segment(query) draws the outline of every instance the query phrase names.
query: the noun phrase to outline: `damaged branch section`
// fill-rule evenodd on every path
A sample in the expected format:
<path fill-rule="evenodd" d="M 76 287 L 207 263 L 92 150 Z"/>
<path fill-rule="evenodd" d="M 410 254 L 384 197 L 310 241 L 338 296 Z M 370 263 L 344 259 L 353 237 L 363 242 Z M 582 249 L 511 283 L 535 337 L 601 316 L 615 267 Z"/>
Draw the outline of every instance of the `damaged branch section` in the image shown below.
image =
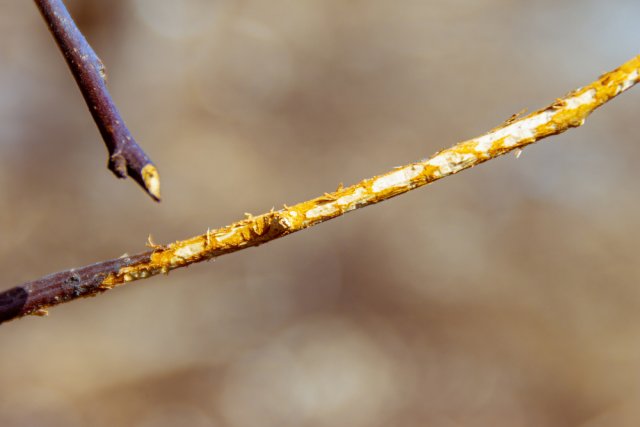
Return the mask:
<path fill-rule="evenodd" d="M 439 152 L 423 162 L 413 163 L 390 172 L 335 191 L 312 200 L 254 217 L 250 216 L 234 224 L 193 238 L 156 248 L 149 261 L 124 267 L 106 277 L 101 286 L 106 289 L 131 281 L 144 278 L 243 249 L 273 240 L 339 216 L 352 210 L 380 202 L 507 153 L 524 147 L 546 137 L 562 133 L 570 128 L 582 125 L 591 112 L 611 99 L 639 82 L 640 59 L 639 55 L 616 70 L 602 76 L 595 82 L 555 101 L 552 105 L 515 121 L 511 120 L 483 136 L 462 142 L 452 147 Z"/>
<path fill-rule="evenodd" d="M 485 135 L 463 142 L 437 153 L 427 160 L 404 166 L 346 188 L 340 186 L 335 192 L 289 207 L 254 217 L 250 215 L 236 223 L 192 238 L 165 246 L 151 245 L 153 250 L 47 276 L 15 287 L 0 293 L 0 323 L 29 314 L 46 314 L 46 308 L 82 297 L 93 296 L 120 285 L 233 252 L 262 244 L 334 218 L 353 210 L 380 202 L 476 165 L 514 150 L 519 150 L 541 139 L 581 125 L 592 111 L 640 81 L 640 55 L 615 70 L 602 76 L 596 81 L 557 100 L 550 106 L 517 120 L 513 118 Z"/>

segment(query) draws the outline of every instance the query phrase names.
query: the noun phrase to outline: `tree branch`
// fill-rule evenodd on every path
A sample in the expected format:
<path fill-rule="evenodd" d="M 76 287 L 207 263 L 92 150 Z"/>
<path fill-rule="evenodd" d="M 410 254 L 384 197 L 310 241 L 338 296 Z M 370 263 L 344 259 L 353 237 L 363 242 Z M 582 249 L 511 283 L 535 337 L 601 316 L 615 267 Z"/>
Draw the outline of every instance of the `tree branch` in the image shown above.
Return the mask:
<path fill-rule="evenodd" d="M 113 101 L 106 87 L 106 73 L 104 65 L 75 24 L 61 0 L 34 0 L 66 60 L 69 67 L 79 87 L 107 147 L 109 155 L 108 168 L 119 178 L 126 178 L 127 174 L 137 182 L 156 201 L 160 201 L 160 191 L 159 176 L 157 170 L 149 158 L 132 137 Z"/>
<path fill-rule="evenodd" d="M 103 262 L 79 269 L 58 273 L 12 288 L 0 294 L 0 322 L 31 314 L 46 314 L 46 308 L 81 297 L 92 296 L 128 282 L 146 278 L 191 264 L 262 244 L 340 216 L 350 211 L 380 202 L 515 150 L 519 150 L 543 138 L 561 133 L 572 127 L 580 127 L 591 112 L 640 81 L 640 56 L 637 56 L 617 69 L 601 76 L 598 80 L 557 100 L 548 107 L 518 119 L 511 119 L 485 135 L 465 141 L 437 153 L 427 160 L 397 168 L 385 174 L 364 180 L 359 183 L 296 205 L 254 217 L 248 214 L 245 219 L 213 231 L 165 246 L 150 244 L 153 250 L 133 256 Z"/>

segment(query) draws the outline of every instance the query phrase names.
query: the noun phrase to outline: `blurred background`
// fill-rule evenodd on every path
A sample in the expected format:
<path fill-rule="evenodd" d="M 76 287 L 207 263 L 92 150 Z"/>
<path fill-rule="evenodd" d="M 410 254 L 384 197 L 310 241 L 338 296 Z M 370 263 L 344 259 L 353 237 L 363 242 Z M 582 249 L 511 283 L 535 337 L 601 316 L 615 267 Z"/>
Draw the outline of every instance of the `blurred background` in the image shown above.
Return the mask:
<path fill-rule="evenodd" d="M 0 422 L 1 426 L 318 426 L 635 426 L 640 418 L 640 243 L 638 179 L 640 90 L 633 89 L 596 112 L 583 127 L 528 148 L 518 160 L 512 154 L 382 204 L 356 212 L 273 243 L 52 309 L 48 318 L 29 317 L 0 326 Z M 161 171 L 163 200 L 156 205 L 131 180 L 119 181 L 106 169 L 106 150 L 70 73 L 32 1 L 0 0 L 0 261 L 3 289 L 54 272 L 142 250 L 149 234 L 160 244 L 182 239 L 282 205 L 295 203 L 425 157 L 454 143 L 484 133 L 522 109 L 536 110 L 640 53 L 639 1 L 391 0 L 183 0 L 68 0 L 69 10 L 107 66 L 110 90 L 131 130 Z"/>

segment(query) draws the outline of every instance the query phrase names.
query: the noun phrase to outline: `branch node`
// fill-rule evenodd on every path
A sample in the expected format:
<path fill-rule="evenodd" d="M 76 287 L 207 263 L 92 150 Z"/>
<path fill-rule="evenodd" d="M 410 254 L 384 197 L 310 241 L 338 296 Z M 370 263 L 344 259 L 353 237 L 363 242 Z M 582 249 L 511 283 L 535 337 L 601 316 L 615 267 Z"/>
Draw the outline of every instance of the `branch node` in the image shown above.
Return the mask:
<path fill-rule="evenodd" d="M 109 157 L 109 161 L 108 168 L 119 178 L 123 179 L 127 177 L 127 162 L 125 158 L 120 151 L 113 154 Z"/>

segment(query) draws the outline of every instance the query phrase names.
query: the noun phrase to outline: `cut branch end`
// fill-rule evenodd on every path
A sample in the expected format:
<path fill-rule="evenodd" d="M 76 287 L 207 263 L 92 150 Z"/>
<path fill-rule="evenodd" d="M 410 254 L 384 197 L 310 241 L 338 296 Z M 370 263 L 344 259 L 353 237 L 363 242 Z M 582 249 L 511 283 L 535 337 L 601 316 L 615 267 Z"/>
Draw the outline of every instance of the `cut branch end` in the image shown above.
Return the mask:
<path fill-rule="evenodd" d="M 161 200 L 160 189 L 160 184 L 159 175 L 156 168 L 153 164 L 148 164 L 143 167 L 142 172 L 142 179 L 144 183 L 144 187 L 147 192 L 154 200 L 159 202 Z"/>

